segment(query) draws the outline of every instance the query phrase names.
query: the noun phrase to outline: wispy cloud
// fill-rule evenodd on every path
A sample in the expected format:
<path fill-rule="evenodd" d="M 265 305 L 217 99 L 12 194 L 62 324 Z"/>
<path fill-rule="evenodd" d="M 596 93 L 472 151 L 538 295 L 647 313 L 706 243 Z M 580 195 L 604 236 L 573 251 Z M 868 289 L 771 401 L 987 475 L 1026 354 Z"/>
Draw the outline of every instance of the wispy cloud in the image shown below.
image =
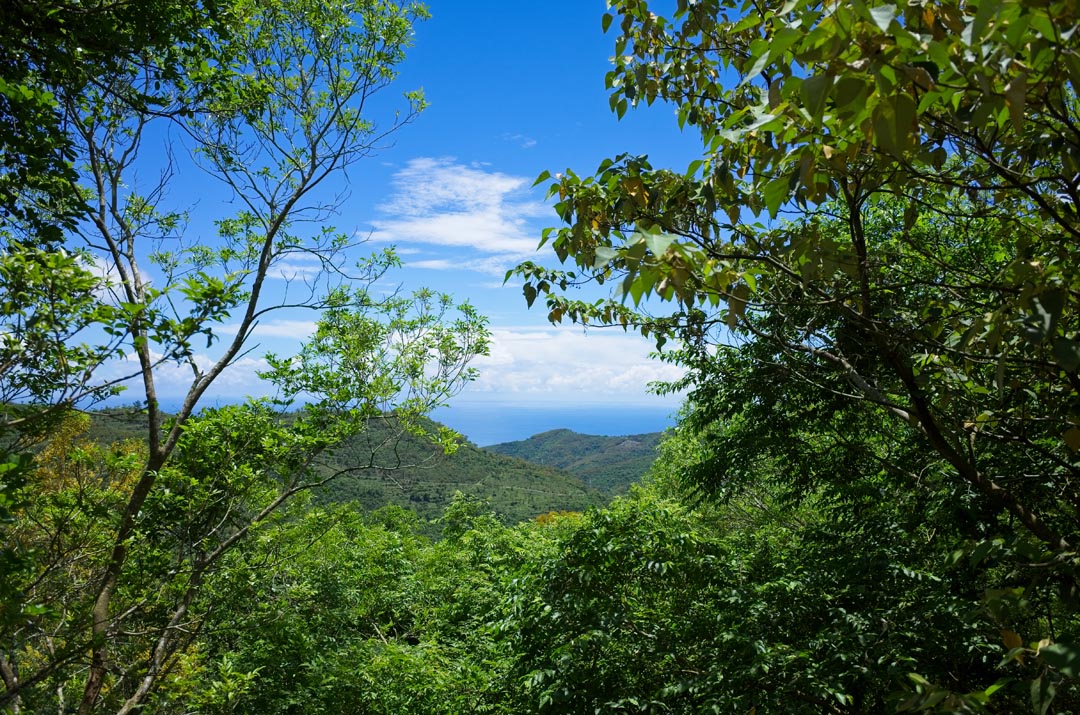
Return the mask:
<path fill-rule="evenodd" d="M 375 239 L 398 244 L 412 244 L 468 250 L 477 253 L 477 257 L 451 261 L 442 259 L 409 263 L 414 267 L 434 269 L 467 269 L 488 273 L 499 273 L 515 262 L 534 255 L 539 239 L 539 231 L 529 220 L 550 215 L 550 208 L 529 195 L 530 179 L 488 170 L 479 164 L 465 165 L 451 158 L 416 158 L 394 175 L 392 197 L 378 208 L 384 217 L 373 221 Z"/>
<path fill-rule="evenodd" d="M 287 259 L 275 263 L 267 276 L 268 278 L 289 281 L 311 281 L 319 278 L 325 269 L 322 261 L 315 255 L 296 253 Z"/>
<path fill-rule="evenodd" d="M 467 270 L 499 277 L 498 281 L 482 284 L 488 288 L 503 288 L 502 279 L 508 269 L 518 258 L 504 254 L 471 259 L 459 259 L 440 258 L 409 261 L 406 266 L 411 269 L 450 270 Z"/>
<path fill-rule="evenodd" d="M 596 329 L 587 334 L 573 326 L 549 327 L 514 326 L 493 329 L 491 355 L 473 361 L 481 373 L 476 381 L 469 384 L 457 400 L 475 407 L 482 404 L 493 420 L 510 409 L 516 413 L 557 408 L 570 414 L 576 410 L 606 408 L 668 407 L 674 410 L 682 398 L 649 394 L 647 384 L 657 381 L 671 381 L 681 377 L 682 369 L 651 357 L 653 343 L 634 334 Z M 244 355 L 220 375 L 207 395 L 204 404 L 239 401 L 248 396 L 274 394 L 275 386 L 257 376 L 269 367 L 264 358 Z M 154 371 L 159 397 L 169 402 L 178 402 L 190 387 L 195 377 L 190 365 L 168 362 L 158 365 Z M 127 377 L 129 390 L 116 399 L 117 404 L 140 399 L 142 392 L 137 376 L 140 368 L 133 355 L 104 365 L 98 377 L 105 380 Z M 200 370 L 209 369 L 215 356 L 200 354 L 193 357 Z M 291 321 L 282 321 L 274 327 L 285 330 Z M 298 331 L 304 327 L 296 320 Z"/>
<path fill-rule="evenodd" d="M 264 319 L 257 322 L 252 334 L 253 340 L 252 344 L 265 339 L 276 338 L 286 339 L 294 348 L 314 334 L 317 326 L 316 321 L 312 319 L 292 319 L 284 318 Z M 233 338 L 239 328 L 239 323 L 226 323 L 215 328 L 215 334 L 219 341 L 227 341 Z"/>
<path fill-rule="evenodd" d="M 506 133 L 501 136 L 503 140 L 508 142 L 517 143 L 522 149 L 531 149 L 537 145 L 537 140 L 531 137 L 518 133 Z"/>
<path fill-rule="evenodd" d="M 317 326 L 314 320 L 279 319 L 261 322 L 257 325 L 254 333 L 256 338 L 269 337 L 275 337 L 288 338 L 296 340 L 304 340 L 314 334 Z"/>
<path fill-rule="evenodd" d="M 223 399 L 230 401 L 238 401 L 248 396 L 272 394 L 274 390 L 272 385 L 258 377 L 257 373 L 268 370 L 269 364 L 261 357 L 244 356 L 238 359 L 219 375 L 208 394 L 208 400 Z M 158 364 L 153 371 L 158 396 L 165 400 L 179 400 L 188 392 L 196 377 L 190 364 L 166 361 Z M 129 390 L 120 394 L 118 402 L 137 400 L 142 396 L 140 371 L 137 357 L 131 354 L 125 357 L 105 364 L 96 376 L 103 380 L 115 380 L 126 377 L 124 384 Z M 193 355 L 193 360 L 201 371 L 206 371 L 213 365 L 215 358 L 205 354 Z M 153 352 L 153 360 L 161 360 L 161 355 Z"/>
<path fill-rule="evenodd" d="M 116 306 L 125 299 L 120 275 L 115 263 L 101 256 L 90 254 L 85 254 L 79 257 L 84 268 L 98 279 L 99 283 L 95 291 L 98 299 Z M 139 271 L 140 278 L 145 285 L 150 285 L 152 281 L 149 275 L 144 271 Z"/>

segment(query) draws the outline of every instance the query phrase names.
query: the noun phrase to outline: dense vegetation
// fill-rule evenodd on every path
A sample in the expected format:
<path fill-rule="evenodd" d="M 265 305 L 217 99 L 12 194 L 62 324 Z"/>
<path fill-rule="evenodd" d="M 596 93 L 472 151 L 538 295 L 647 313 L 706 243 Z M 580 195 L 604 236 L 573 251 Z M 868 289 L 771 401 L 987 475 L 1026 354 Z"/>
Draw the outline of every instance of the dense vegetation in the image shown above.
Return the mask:
<path fill-rule="evenodd" d="M 196 639 L 213 603 L 202 597 L 231 552 L 280 508 L 333 477 L 313 468 L 320 456 L 365 429 L 370 419 L 389 412 L 414 435 L 427 435 L 421 418 L 472 378 L 469 360 L 487 350 L 486 322 L 469 306 L 424 289 L 408 295 L 375 287 L 397 258 L 388 250 L 364 257 L 352 235 L 327 223 L 345 197 L 327 190 L 327 182 L 375 150 L 425 107 L 421 93 L 406 92 L 400 109 L 379 122 L 368 102 L 391 84 L 425 7 L 377 0 L 329 5 L 317 0 L 100 4 L 75 1 L 15 3 L 0 62 L 0 114 L 3 142 L 0 373 L 0 430 L 6 452 L 0 470 L 1 581 L 0 642 L 1 707 L 19 711 L 135 712 L 144 708 Z M 280 314 L 314 319 L 318 326 L 296 356 L 266 355 L 262 375 L 274 396 L 214 409 L 197 409 L 210 388 L 251 351 L 259 325 Z M 116 394 L 126 380 L 141 408 L 143 439 L 101 452 L 76 449 L 70 412 Z M 199 172 L 205 196 L 230 197 L 219 205 L 195 205 L 214 234 L 208 241 L 185 229 L 196 217 L 170 193 L 178 172 Z M 186 381 L 178 410 L 168 416 L 159 401 L 165 374 Z M 456 437 L 444 429 L 427 437 L 451 449 Z M 29 446 L 46 440 L 33 468 Z"/>
<path fill-rule="evenodd" d="M 438 534 L 438 527 L 431 525 L 457 495 L 485 501 L 492 512 L 506 524 L 515 524 L 552 511 L 579 511 L 604 504 L 604 495 L 581 482 L 592 474 L 587 468 L 576 469 L 578 439 L 620 443 L 627 438 L 595 438 L 566 431 L 572 437 L 563 444 L 552 444 L 548 452 L 556 463 L 569 465 L 563 470 L 483 449 L 464 441 L 450 455 L 437 444 L 408 432 L 394 417 L 371 419 L 362 433 L 345 438 L 339 445 L 321 455 L 314 466 L 320 474 L 335 475 L 325 484 L 311 490 L 311 498 L 316 505 L 352 504 L 368 511 L 391 505 L 403 506 L 419 518 L 420 531 L 430 536 Z M 142 438 L 142 418 L 137 409 L 111 409 L 92 413 L 84 441 L 103 446 Z M 640 454 L 633 476 L 626 476 L 621 488 L 643 477 L 655 456 L 655 446 L 660 434 L 649 435 L 653 446 Z M 435 433 L 446 427 L 424 420 L 425 432 Z"/>
<path fill-rule="evenodd" d="M 670 18 L 655 14 L 646 0 L 615 0 L 603 22 L 617 28 L 616 65 L 606 78 L 619 116 L 641 102 L 673 104 L 680 126 L 701 136 L 702 157 L 684 169 L 654 168 L 645 157 L 622 156 L 603 162 L 593 177 L 563 170 L 549 186 L 563 225 L 544 237 L 567 270 L 530 263 L 520 266 L 526 301 L 545 300 L 551 319 L 630 326 L 669 347 L 666 358 L 686 367 L 689 399 L 680 428 L 685 445 L 670 474 L 705 501 L 776 500 L 791 517 L 813 507 L 777 554 L 794 606 L 810 608 L 786 626 L 827 626 L 810 642 L 770 633 L 742 655 L 719 656 L 718 687 L 749 674 L 747 689 L 768 679 L 750 655 L 780 653 L 795 709 L 876 712 L 887 708 L 1050 712 L 1075 710 L 1079 655 L 1077 615 L 1080 451 L 1080 267 L 1072 253 L 1080 228 L 1077 13 L 1065 2 L 762 3 L 678 2 Z M 616 285 L 614 300 L 596 303 L 576 301 L 567 289 L 586 280 Z M 764 568 L 759 584 L 766 594 L 771 582 Z"/>
<path fill-rule="evenodd" d="M 379 300 L 369 286 L 395 258 L 379 254 L 350 271 L 341 261 L 350 237 L 307 229 L 333 212 L 317 189 L 323 178 L 369 153 L 382 133 L 355 108 L 391 80 L 423 7 L 382 2 L 155 2 L 135 23 L 126 4 L 20 3 L 72 23 L 46 26 L 24 11 L 5 32 L 0 81 L 4 182 L 0 372 L 5 460 L 0 466 L 0 707 L 12 712 L 303 713 L 679 713 L 1080 712 L 1080 265 L 1073 254 L 1080 231 L 1080 14 L 1067 0 L 938 2 L 676 1 L 657 14 L 645 0 L 612 0 L 602 22 L 615 33 L 617 63 L 606 79 L 619 117 L 639 103 L 670 102 L 682 127 L 701 134 L 701 159 L 673 171 L 627 155 L 603 162 L 593 177 L 565 170 L 549 186 L 562 224 L 543 235 L 561 266 L 522 264 L 525 300 L 545 302 L 550 320 L 616 325 L 655 337 L 666 358 L 686 367 L 686 405 L 647 481 L 605 507 L 506 524 L 465 493 L 450 499 L 431 538 L 415 514 L 396 506 L 368 512 L 313 501 L 339 474 L 325 460 L 345 444 L 349 465 L 371 464 L 384 441 L 374 425 L 389 413 L 400 430 L 453 449 L 455 437 L 421 418 L 470 378 L 469 359 L 487 348 L 483 319 L 430 292 Z M 208 173 L 240 198 L 241 212 L 217 219 L 217 242 L 154 242 L 181 233 L 185 217 L 165 204 L 167 181 L 143 187 L 133 172 L 147 125 L 181 125 Z M 197 411 L 206 389 L 240 357 L 269 309 L 318 310 L 319 328 L 297 357 L 268 357 L 276 398 Z M 142 386 L 140 439 L 86 441 L 87 418 L 72 411 L 114 392 L 101 365 L 126 353 Z M 262 294 L 269 271 L 294 255 L 316 256 L 325 270 L 285 302 Z M 180 412 L 167 416 L 157 402 L 155 369 L 185 365 L 193 376 Z M 568 289 L 589 280 L 616 286 L 612 301 L 578 302 Z M 193 345 L 221 339 L 218 362 L 197 362 Z M 72 59 L 86 36 L 95 38 L 87 63 Z M 86 268 L 91 255 L 107 267 L 105 279 Z M 407 122 L 424 104 L 411 93 Z"/>

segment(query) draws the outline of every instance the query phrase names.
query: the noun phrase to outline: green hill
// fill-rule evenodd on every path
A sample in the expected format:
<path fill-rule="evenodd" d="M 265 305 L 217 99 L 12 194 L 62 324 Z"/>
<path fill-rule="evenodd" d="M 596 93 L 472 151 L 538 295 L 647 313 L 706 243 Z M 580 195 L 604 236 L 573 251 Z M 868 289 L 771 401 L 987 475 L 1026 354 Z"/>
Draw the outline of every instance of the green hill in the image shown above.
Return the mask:
<path fill-rule="evenodd" d="M 490 501 L 492 509 L 508 523 L 516 523 L 550 511 L 578 511 L 607 502 L 602 493 L 585 485 L 577 476 L 550 465 L 534 464 L 519 458 L 482 449 L 466 441 L 453 455 L 445 455 L 439 448 L 420 438 L 401 431 L 393 420 L 373 420 L 368 430 L 321 459 L 319 468 L 326 473 L 345 471 L 313 495 L 319 503 L 355 502 L 370 510 L 393 503 L 408 508 L 427 520 L 438 518 L 456 491 Z M 108 410 L 93 415 L 89 438 L 104 443 L 144 437 L 145 422 L 141 416 L 128 410 Z"/>
<path fill-rule="evenodd" d="M 520 458 L 534 463 L 552 467 L 572 473 L 589 486 L 613 494 L 625 491 L 629 485 L 644 476 L 656 458 L 656 449 L 662 433 L 651 433 L 613 437 L 580 434 L 567 429 L 557 429 L 532 436 L 525 440 L 497 444 L 485 448 L 491 451 Z"/>
<path fill-rule="evenodd" d="M 328 460 L 328 468 L 349 469 L 369 464 L 376 466 L 336 478 L 317 498 L 327 502 L 356 501 L 368 509 L 395 503 L 407 507 L 426 519 L 439 517 L 455 491 L 490 500 L 493 509 L 507 522 L 514 523 L 551 511 L 564 510 L 579 511 L 606 501 L 601 493 L 584 485 L 580 479 L 568 472 L 479 448 L 469 443 L 462 444 L 454 454 L 446 455 L 437 447 L 406 433 L 389 440 L 388 427 L 376 422 L 369 431 L 348 443 Z"/>

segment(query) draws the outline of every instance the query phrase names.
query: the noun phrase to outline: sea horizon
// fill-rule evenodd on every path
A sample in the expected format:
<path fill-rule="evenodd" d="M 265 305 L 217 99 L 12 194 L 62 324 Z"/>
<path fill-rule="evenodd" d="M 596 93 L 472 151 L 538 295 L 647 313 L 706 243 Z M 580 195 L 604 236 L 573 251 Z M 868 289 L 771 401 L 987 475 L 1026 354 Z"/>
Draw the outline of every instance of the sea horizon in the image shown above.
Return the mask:
<path fill-rule="evenodd" d="M 646 405 L 634 404 L 591 405 L 587 406 L 540 403 L 527 406 L 509 403 L 460 401 L 431 412 L 431 418 L 457 431 L 470 442 L 480 447 L 527 439 L 538 434 L 557 429 L 568 429 L 582 434 L 616 436 L 661 432 L 674 425 L 677 407 L 669 404 Z M 204 401 L 199 409 L 241 403 L 242 399 L 219 398 Z M 165 399 L 160 402 L 165 412 L 175 412 L 181 405 L 180 399 Z M 130 401 L 112 399 L 98 406 L 105 408 L 133 406 Z"/>
<path fill-rule="evenodd" d="M 661 432 L 674 425 L 677 407 L 669 405 L 633 405 L 569 406 L 546 404 L 527 406 L 485 403 L 461 403 L 442 408 L 432 413 L 432 418 L 456 430 L 477 446 L 483 447 L 508 442 L 524 440 L 541 433 L 557 429 L 568 429 L 582 434 L 616 436 Z"/>

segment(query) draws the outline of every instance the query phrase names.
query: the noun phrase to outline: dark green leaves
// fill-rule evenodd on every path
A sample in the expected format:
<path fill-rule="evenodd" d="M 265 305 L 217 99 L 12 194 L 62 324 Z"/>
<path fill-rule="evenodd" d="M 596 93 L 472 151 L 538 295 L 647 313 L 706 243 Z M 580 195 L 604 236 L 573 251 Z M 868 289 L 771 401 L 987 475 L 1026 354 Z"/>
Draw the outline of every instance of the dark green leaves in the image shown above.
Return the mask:
<path fill-rule="evenodd" d="M 916 623 L 897 650 L 917 660 L 944 643 L 949 654 L 936 664 L 914 669 L 898 654 L 892 670 L 902 691 L 887 707 L 1050 712 L 1075 708 L 1073 650 L 1050 651 L 1055 665 L 1037 659 L 1053 633 L 1075 633 L 1076 478 L 1080 451 L 1080 272 L 1074 251 L 1080 234 L 1075 208 L 1080 157 L 1076 9 L 1073 3 L 1002 0 L 925 3 L 745 3 L 736 10 L 716 0 L 677 4 L 674 18 L 660 18 L 641 0 L 614 0 L 611 13 L 622 18 L 616 49 L 621 64 L 609 75 L 610 104 L 620 117 L 655 82 L 657 96 L 672 103 L 679 127 L 695 126 L 702 141 L 697 163 L 667 172 L 638 159 L 618 156 L 584 179 L 568 172 L 551 184 L 563 226 L 550 232 L 559 261 L 574 262 L 579 276 L 617 285 L 611 298 L 633 303 L 634 312 L 568 300 L 550 274 L 529 263 L 518 271 L 558 318 L 619 325 L 676 338 L 681 344 L 665 355 L 688 373 L 664 389 L 689 391 L 688 421 L 699 440 L 677 476 L 701 494 L 730 500 L 773 474 L 790 500 L 820 497 L 840 524 L 860 524 L 848 556 L 858 561 L 889 528 L 899 543 L 931 545 L 947 531 L 956 539 L 940 556 L 969 541 L 968 577 L 892 559 L 902 577 L 936 584 L 971 577 L 985 593 L 1020 594 L 986 600 L 986 611 L 958 606 L 964 590 L 937 592 L 935 616 L 890 621 L 850 653 L 893 636 L 902 621 Z M 552 710 L 568 701 L 590 707 L 570 674 L 649 643 L 628 645 L 602 626 L 569 639 L 531 675 Z M 794 673 L 782 683 L 815 682 L 817 701 L 845 709 L 886 709 L 855 702 L 846 678 L 870 662 L 805 646 L 783 651 Z M 845 614 L 824 639 L 840 639 L 859 618 L 849 605 L 863 593 L 893 593 L 887 578 L 873 578 L 858 595 L 847 587 L 878 567 L 871 559 L 831 582 L 820 598 Z M 615 606 L 584 583 L 581 623 L 601 622 Z M 866 508 L 896 498 L 918 515 L 860 522 Z M 767 585 L 798 594 L 811 561 L 802 560 Z M 647 708 L 653 693 L 613 694 L 607 702 Z M 946 662 L 950 657 L 981 652 L 960 677 Z M 758 664 L 767 642 L 728 660 Z M 564 623 L 577 604 L 549 603 Z M 960 614 L 956 626 L 940 630 L 944 613 Z M 917 536 L 932 521 L 943 526 L 924 540 Z M 748 712 L 754 704 L 738 702 L 720 709 Z M 1001 632 L 1010 633 L 1000 667 Z M 680 695 L 695 686 L 670 685 Z"/>
<path fill-rule="evenodd" d="M 1042 342 L 1053 334 L 1064 305 L 1064 296 L 1061 291 L 1052 290 L 1031 298 L 1029 312 L 1023 319 L 1023 335 L 1031 342 L 1037 344 Z"/>
<path fill-rule="evenodd" d="M 800 87 L 800 95 L 803 104 L 811 116 L 818 117 L 823 111 L 832 89 L 833 81 L 831 76 L 823 74 L 805 78 Z"/>
<path fill-rule="evenodd" d="M 1053 354 L 1058 363 L 1066 372 L 1075 373 L 1080 367 L 1080 343 L 1075 340 L 1063 338 L 1058 338 L 1053 345 Z"/>
<path fill-rule="evenodd" d="M 1055 643 L 1039 649 L 1038 654 L 1050 666 L 1068 678 L 1080 678 L 1080 648 L 1072 644 L 1060 643 Z"/>

